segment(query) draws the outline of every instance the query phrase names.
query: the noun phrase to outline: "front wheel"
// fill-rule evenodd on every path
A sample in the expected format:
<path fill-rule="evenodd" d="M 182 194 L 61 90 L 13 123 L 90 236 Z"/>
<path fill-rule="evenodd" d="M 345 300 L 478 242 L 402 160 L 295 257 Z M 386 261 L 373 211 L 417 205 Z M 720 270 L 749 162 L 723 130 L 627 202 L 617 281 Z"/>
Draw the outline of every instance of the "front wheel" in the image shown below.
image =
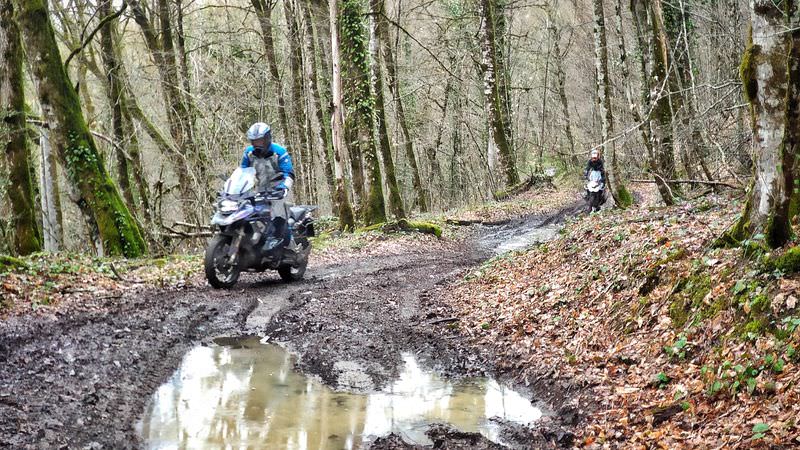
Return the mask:
<path fill-rule="evenodd" d="M 204 260 L 205 273 L 208 281 L 211 286 L 218 289 L 222 288 L 227 289 L 235 285 L 238 280 L 240 274 L 240 270 L 237 264 L 231 264 L 228 255 L 232 237 L 223 235 L 217 235 L 212 238 L 207 247 Z"/>

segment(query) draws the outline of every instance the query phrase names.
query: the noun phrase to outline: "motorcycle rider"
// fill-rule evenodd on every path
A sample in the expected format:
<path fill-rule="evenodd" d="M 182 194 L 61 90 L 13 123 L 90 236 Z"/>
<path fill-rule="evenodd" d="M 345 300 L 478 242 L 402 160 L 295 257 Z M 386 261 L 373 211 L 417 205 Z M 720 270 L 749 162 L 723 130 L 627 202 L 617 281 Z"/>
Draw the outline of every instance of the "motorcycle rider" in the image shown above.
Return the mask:
<path fill-rule="evenodd" d="M 599 172 L 600 176 L 600 180 L 599 181 L 602 185 L 600 193 L 600 202 L 597 208 L 605 202 L 605 187 L 606 189 L 607 178 L 603 162 L 597 149 L 593 149 L 590 154 L 590 158 L 584 171 L 584 178 L 587 182 L 587 188 L 584 195 L 585 200 L 589 202 L 591 194 L 588 189 L 588 183 L 590 181 L 590 175 L 593 172 Z M 589 212 L 594 212 L 596 207 L 590 204 Z"/>
<path fill-rule="evenodd" d="M 262 122 L 256 122 L 247 130 L 247 137 L 251 144 L 245 148 L 241 163 L 242 168 L 254 167 L 256 171 L 258 191 L 275 193 L 270 197 L 280 197 L 276 199 L 271 199 L 272 231 L 263 249 L 269 251 L 285 247 L 289 241 L 288 216 L 286 201 L 295 178 L 291 156 L 284 147 L 272 142 L 272 135 L 270 126 Z"/>
<path fill-rule="evenodd" d="M 593 149 L 590 154 L 590 158 L 585 169 L 584 174 L 584 179 L 587 180 L 591 171 L 599 171 L 601 175 L 601 182 L 605 187 L 606 181 L 606 174 L 603 161 L 600 157 L 600 153 L 597 149 Z"/>

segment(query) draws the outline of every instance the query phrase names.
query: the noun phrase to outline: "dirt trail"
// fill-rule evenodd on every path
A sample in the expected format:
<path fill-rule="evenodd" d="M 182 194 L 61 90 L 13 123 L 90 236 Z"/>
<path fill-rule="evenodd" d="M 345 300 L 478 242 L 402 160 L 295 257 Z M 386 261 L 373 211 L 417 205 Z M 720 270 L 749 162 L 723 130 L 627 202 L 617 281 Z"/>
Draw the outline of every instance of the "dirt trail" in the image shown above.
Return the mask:
<path fill-rule="evenodd" d="M 471 244 L 460 244 L 390 256 L 376 256 L 310 269 L 305 282 L 286 285 L 274 275 L 245 276 L 234 291 L 220 291 L 204 288 L 164 293 L 149 290 L 106 302 L 107 313 L 66 313 L 49 320 L 33 316 L 16 317 L 0 323 L 0 448 L 135 448 L 140 445 L 134 428 L 152 393 L 177 367 L 183 354 L 192 346 L 218 336 L 261 335 L 281 343 L 298 356 L 298 367 L 337 388 L 366 391 L 379 388 L 394 377 L 402 364 L 401 352 L 413 351 L 424 365 L 451 376 L 490 374 L 489 357 L 467 346 L 455 332 L 442 338 L 435 328 L 447 326 L 437 312 L 439 304 L 427 294 L 461 278 L 467 270 L 491 256 L 487 249 Z M 563 219 L 564 211 L 551 216 L 527 218 L 499 231 L 520 234 L 530 226 Z M 545 444 L 543 435 L 523 432 L 519 440 L 538 447 Z M 391 438 L 377 442 L 376 448 L 394 448 Z M 457 448 L 463 434 L 453 434 L 449 448 Z"/>

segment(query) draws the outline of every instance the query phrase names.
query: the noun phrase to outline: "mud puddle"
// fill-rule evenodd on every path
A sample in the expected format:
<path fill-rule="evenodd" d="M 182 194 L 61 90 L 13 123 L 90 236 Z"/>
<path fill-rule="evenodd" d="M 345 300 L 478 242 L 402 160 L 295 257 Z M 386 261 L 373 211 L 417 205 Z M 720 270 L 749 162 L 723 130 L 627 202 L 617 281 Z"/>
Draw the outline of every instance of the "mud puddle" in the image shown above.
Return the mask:
<path fill-rule="evenodd" d="M 220 345 L 196 347 L 186 354 L 181 365 L 171 378 L 156 391 L 138 428 L 146 448 L 230 448 L 341 449 L 366 448 L 375 438 L 395 433 L 408 444 L 425 445 L 433 444 L 425 434 L 434 423 L 446 423 L 464 432 L 477 432 L 494 442 L 503 444 L 501 436 L 505 423 L 528 425 L 541 417 L 541 412 L 519 393 L 505 388 L 490 378 L 473 378 L 451 382 L 421 368 L 413 354 L 403 354 L 404 367 L 400 371 L 399 377 L 381 391 L 365 394 L 337 392 L 318 381 L 293 370 L 293 358 L 277 345 L 261 343 L 257 337 L 239 340 L 217 340 Z"/>
<path fill-rule="evenodd" d="M 491 254 L 498 255 L 513 251 L 523 250 L 532 246 L 552 241 L 558 238 L 562 225 L 558 223 L 548 223 L 547 218 L 537 217 L 532 217 L 503 225 L 487 227 L 478 242 L 479 248 Z"/>
<path fill-rule="evenodd" d="M 488 226 L 481 234 L 477 245 L 482 250 L 492 254 L 499 255 L 513 251 L 523 250 L 532 246 L 552 241 L 557 239 L 566 219 L 578 215 L 586 208 L 582 201 L 578 201 L 559 210 L 549 215 L 534 215 L 516 219 L 502 225 Z"/>

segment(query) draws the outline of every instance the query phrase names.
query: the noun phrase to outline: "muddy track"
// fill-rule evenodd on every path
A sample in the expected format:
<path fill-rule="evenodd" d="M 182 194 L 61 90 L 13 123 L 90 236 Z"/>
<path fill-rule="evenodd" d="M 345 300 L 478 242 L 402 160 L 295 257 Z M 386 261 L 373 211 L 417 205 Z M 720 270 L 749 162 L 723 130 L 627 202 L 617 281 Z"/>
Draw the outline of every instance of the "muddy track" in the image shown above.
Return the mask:
<path fill-rule="evenodd" d="M 429 249 L 401 255 L 364 258 L 345 263 L 311 268 L 305 282 L 285 285 L 274 275 L 245 276 L 234 291 L 217 291 L 207 288 L 167 292 L 145 291 L 110 300 L 96 300 L 103 312 L 64 314 L 48 319 L 32 316 L 13 318 L 0 323 L 0 448 L 136 448 L 140 446 L 135 428 L 153 391 L 171 375 L 187 350 L 198 343 L 208 344 L 213 337 L 258 334 L 283 345 L 296 355 L 299 368 L 336 388 L 367 392 L 382 387 L 396 375 L 402 364 L 401 352 L 414 352 L 424 365 L 450 376 L 481 375 L 492 372 L 489 356 L 467 346 L 455 332 L 442 336 L 438 300 L 430 294 L 463 277 L 465 271 L 491 256 L 487 249 L 468 243 L 446 249 Z M 547 216 L 530 217 L 484 234 L 529 232 L 529 228 L 561 220 L 575 207 Z M 437 430 L 445 448 L 473 448 L 470 439 L 478 439 L 481 448 L 494 448 L 492 444 L 477 437 Z M 537 448 L 547 443 L 543 434 L 522 432 L 519 441 Z M 375 448 L 403 448 L 390 437 L 376 442 Z"/>

